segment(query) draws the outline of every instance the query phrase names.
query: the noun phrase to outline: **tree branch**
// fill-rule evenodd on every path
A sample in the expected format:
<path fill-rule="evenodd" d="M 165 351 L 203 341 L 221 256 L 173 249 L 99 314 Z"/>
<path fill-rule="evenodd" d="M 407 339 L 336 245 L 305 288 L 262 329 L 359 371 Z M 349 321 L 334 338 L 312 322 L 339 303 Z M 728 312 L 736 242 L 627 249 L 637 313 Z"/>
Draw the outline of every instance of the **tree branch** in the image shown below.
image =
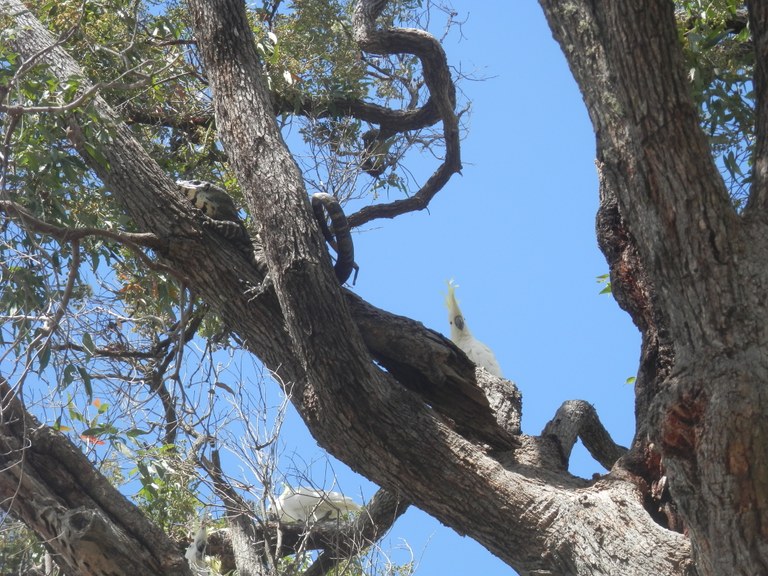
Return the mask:
<path fill-rule="evenodd" d="M 618 459 L 626 453 L 627 449 L 614 443 L 610 435 L 600 421 L 596 411 L 592 405 L 582 400 L 571 400 L 563 403 L 552 420 L 547 423 L 542 433 L 545 436 L 551 436 L 557 439 L 562 450 L 566 463 L 570 458 L 571 451 L 576 442 L 577 438 L 581 439 L 585 447 L 595 459 L 606 469 L 610 470 Z"/>
<path fill-rule="evenodd" d="M 643 564 L 647 573 L 683 574 L 691 551 L 682 536 L 661 532 L 641 509 L 634 486 L 620 482 L 610 485 L 610 498 L 601 497 L 601 488 L 560 473 L 554 482 L 551 474 L 512 461 L 508 467 L 488 455 L 486 447 L 465 440 L 446 425 L 450 418 L 435 405 L 405 389 L 393 374 L 381 371 L 362 345 L 327 258 L 322 238 L 313 222 L 301 178 L 276 129 L 268 98 L 261 85 L 258 60 L 242 1 L 193 0 L 195 29 L 211 80 L 219 130 L 253 215 L 266 230 L 266 254 L 276 293 L 268 290 L 249 300 L 248 292 L 261 284 L 263 276 L 256 266 L 216 234 L 202 234 L 188 215 L 187 205 L 174 186 L 99 97 L 94 98 L 93 111 L 109 124 L 112 144 L 103 148 L 106 164 L 80 150 L 88 163 L 122 201 L 141 229 L 152 230 L 170 239 L 168 251 L 159 255 L 173 266 L 188 269 L 191 288 L 214 307 L 259 357 L 293 387 L 295 404 L 320 444 L 383 487 L 400 488 L 407 498 L 442 521 L 470 535 L 521 572 L 585 571 L 598 556 L 609 573 L 623 573 Z M 433 389 L 435 398 L 452 386 L 471 399 L 474 377 L 468 360 L 434 332 L 421 349 L 441 353 L 416 360 L 411 369 L 386 348 L 399 349 L 404 336 L 383 320 L 369 324 L 365 340 L 376 345 L 375 354 L 389 359 L 404 374 Z M 18 35 L 12 40 L 19 51 L 34 50 L 51 39 L 17 0 L 0 0 L 16 16 Z M 628 530 L 618 549 L 591 529 L 579 530 L 586 524 L 592 526 L 618 522 Z M 59 49 L 51 55 L 52 71 L 66 78 L 78 72 L 72 61 Z M 577 489 L 581 503 L 599 497 L 601 506 L 572 506 Z M 573 544 L 551 553 L 552 542 Z M 506 436 L 494 421 L 498 444 Z M 482 498 L 456 498 L 468 494 L 482 494 Z M 473 421 L 459 423 L 474 431 Z M 659 552 L 649 557 L 648 546 Z M 482 413 L 479 399 L 474 406 Z"/>
<path fill-rule="evenodd" d="M 71 228 L 59 226 L 40 220 L 27 211 L 23 206 L 11 201 L 0 200 L 0 210 L 19 219 L 27 230 L 50 236 L 62 242 L 75 242 L 87 237 L 96 237 L 114 241 L 122 244 L 127 247 L 149 268 L 156 271 L 165 272 L 177 277 L 182 277 L 177 271 L 151 259 L 141 250 L 141 246 L 161 251 L 167 250 L 168 242 L 151 233 L 135 233 L 123 231 L 116 231 L 90 227 Z"/>
<path fill-rule="evenodd" d="M 26 210 L 23 206 L 11 201 L 0 200 L 0 210 L 21 220 L 27 229 L 38 233 L 45 234 L 64 242 L 82 239 L 89 236 L 104 238 L 128 245 L 133 248 L 142 246 L 158 250 L 162 250 L 167 247 L 167 243 L 163 241 L 154 234 L 150 233 L 135 233 L 123 231 L 115 231 L 91 227 L 74 228 L 58 226 L 39 219 Z"/>
<path fill-rule="evenodd" d="M 94 576 L 107 573 L 122 574 L 191 575 L 188 567 L 173 543 L 102 476 L 95 470 L 89 460 L 62 435 L 43 425 L 24 408 L 15 391 L 0 376 L 0 470 L 0 496 L 3 508 L 22 520 L 42 538 L 66 572 Z"/>
<path fill-rule="evenodd" d="M 366 505 L 354 524 L 340 531 L 334 538 L 331 546 L 322 553 L 305 572 L 302 576 L 323 576 L 344 560 L 356 556 L 382 538 L 394 523 L 408 508 L 409 504 L 405 502 L 395 493 L 380 489 Z"/>
<path fill-rule="evenodd" d="M 289 113 L 297 113 L 319 118 L 329 117 L 348 116 L 374 124 L 379 124 L 382 131 L 391 133 L 418 130 L 435 124 L 441 119 L 434 101 L 430 99 L 421 107 L 413 109 L 396 110 L 372 103 L 357 99 L 339 98 L 317 102 L 312 95 L 303 94 L 299 97 L 297 102 L 280 94 L 272 92 L 272 98 L 274 102 L 276 114 Z"/>
<path fill-rule="evenodd" d="M 426 86 L 429 91 L 429 102 L 423 107 L 434 106 L 437 114 L 442 120 L 445 145 L 445 157 L 443 162 L 418 192 L 406 199 L 378 205 L 367 206 L 348 218 L 351 227 L 356 227 L 377 218 L 392 218 L 407 212 L 425 209 L 435 194 L 442 189 L 454 173 L 460 172 L 461 166 L 458 119 L 454 111 L 456 103 L 455 89 L 443 48 L 435 38 L 426 32 L 414 29 L 394 28 L 382 30 L 376 28 L 376 20 L 386 4 L 386 0 L 358 0 L 353 17 L 353 35 L 363 50 L 378 54 L 408 53 L 417 56 L 421 62 Z"/>
<path fill-rule="evenodd" d="M 698 124 L 698 113 L 689 95 L 675 23 L 672 3 L 659 0 L 630 9 L 619 3 L 567 2 L 560 0 L 540 0 L 552 29 L 568 59 L 580 87 L 598 138 L 598 166 L 603 186 L 610 187 L 638 247 L 647 270 L 653 271 L 655 281 L 669 288 L 660 296 L 663 309 L 680 307 L 679 294 L 691 294 L 684 302 L 699 302 L 702 289 L 710 294 L 706 300 L 717 308 L 706 315 L 696 308 L 685 309 L 686 322 L 670 326 L 671 336 L 685 348 L 716 338 L 715 333 L 727 329 L 719 322 L 730 315 L 728 310 L 742 305 L 721 296 L 721 282 L 714 282 L 714 270 L 738 249 L 732 244 L 741 236 L 737 216 L 711 154 L 708 142 Z M 737 278 L 731 278 L 728 285 L 739 285 Z M 675 215 L 692 215 L 680 219 Z"/>

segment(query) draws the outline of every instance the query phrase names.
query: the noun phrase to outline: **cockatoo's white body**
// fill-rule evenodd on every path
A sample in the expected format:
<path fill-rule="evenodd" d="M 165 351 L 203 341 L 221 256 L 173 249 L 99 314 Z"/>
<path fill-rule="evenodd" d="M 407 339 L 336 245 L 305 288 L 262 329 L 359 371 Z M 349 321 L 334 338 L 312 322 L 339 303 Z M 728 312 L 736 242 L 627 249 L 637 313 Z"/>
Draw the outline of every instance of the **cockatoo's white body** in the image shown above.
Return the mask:
<path fill-rule="evenodd" d="M 349 498 L 337 492 L 326 492 L 304 487 L 292 488 L 287 485 L 271 510 L 282 522 L 290 523 L 311 521 L 338 520 L 345 514 L 359 510 L 360 506 Z"/>
<path fill-rule="evenodd" d="M 455 296 L 455 288 L 459 287 L 452 281 L 448 281 L 448 294 L 445 301 L 449 312 L 449 320 L 451 328 L 450 338 L 467 356 L 476 365 L 485 369 L 494 376 L 502 377 L 501 369 L 492 350 L 485 344 L 474 338 L 467 326 Z"/>
<path fill-rule="evenodd" d="M 193 573 L 197 575 L 207 574 L 211 573 L 205 561 L 205 551 L 207 543 L 207 531 L 205 526 L 201 524 L 195 535 L 194 539 L 185 552 L 185 556 L 188 561 Z"/>

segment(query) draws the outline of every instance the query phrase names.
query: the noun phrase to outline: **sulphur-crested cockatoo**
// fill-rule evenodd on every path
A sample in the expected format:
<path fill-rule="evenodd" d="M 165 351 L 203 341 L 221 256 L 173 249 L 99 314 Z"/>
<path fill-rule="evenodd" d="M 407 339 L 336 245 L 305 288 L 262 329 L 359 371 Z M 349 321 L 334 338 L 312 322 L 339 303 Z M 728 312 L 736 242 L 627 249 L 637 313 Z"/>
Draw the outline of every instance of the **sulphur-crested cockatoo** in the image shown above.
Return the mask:
<path fill-rule="evenodd" d="M 448 292 L 445 303 L 449 311 L 449 321 L 451 329 L 450 339 L 461 349 L 474 364 L 485 369 L 494 376 L 502 377 L 501 369 L 492 350 L 485 344 L 474 338 L 467 326 L 455 296 L 455 290 L 458 286 L 452 280 L 448 282 Z"/>
<path fill-rule="evenodd" d="M 310 488 L 302 487 L 293 488 L 287 485 L 284 490 L 270 511 L 283 522 L 289 523 L 330 520 L 338 520 L 347 513 L 359 510 L 360 506 L 349 498 L 337 492 L 318 491 Z"/>
<path fill-rule="evenodd" d="M 201 522 L 193 540 L 185 552 L 185 556 L 188 561 L 193 573 L 197 575 L 210 574 L 209 569 L 205 561 L 205 551 L 207 543 L 207 531 L 203 522 Z"/>

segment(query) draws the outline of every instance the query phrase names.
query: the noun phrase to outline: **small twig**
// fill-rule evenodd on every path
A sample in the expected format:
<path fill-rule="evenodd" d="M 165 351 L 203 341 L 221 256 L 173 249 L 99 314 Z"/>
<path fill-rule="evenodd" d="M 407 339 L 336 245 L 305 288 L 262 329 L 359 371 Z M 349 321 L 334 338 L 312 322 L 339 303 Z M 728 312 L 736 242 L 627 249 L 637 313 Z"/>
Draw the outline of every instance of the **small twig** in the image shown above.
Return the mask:
<path fill-rule="evenodd" d="M 30 230 L 51 236 L 62 242 L 80 240 L 89 236 L 103 237 L 123 243 L 142 246 L 154 249 L 161 249 L 165 248 L 165 242 L 152 233 L 136 233 L 121 231 L 113 231 L 91 227 L 75 228 L 58 226 L 44 221 L 34 216 L 21 205 L 11 201 L 0 200 L 0 210 L 8 214 L 17 216 L 24 224 Z"/>
<path fill-rule="evenodd" d="M 90 236 L 109 239 L 121 243 L 130 249 L 146 266 L 155 271 L 167 273 L 177 278 L 181 276 L 178 271 L 150 259 L 140 247 L 145 247 L 160 251 L 167 249 L 167 242 L 152 233 L 136 233 L 121 231 L 108 230 L 91 227 L 74 228 L 58 226 L 44 221 L 34 216 L 23 207 L 15 202 L 0 199 L 0 211 L 16 217 L 21 221 L 28 230 L 48 235 L 62 242 L 74 242 Z"/>
<path fill-rule="evenodd" d="M 66 284 L 58 307 L 52 318 L 46 323 L 45 329 L 40 331 L 33 339 L 27 348 L 25 365 L 16 385 L 20 389 L 27 375 L 32 369 L 32 364 L 46 348 L 49 344 L 53 334 L 60 323 L 67 309 L 72 294 L 79 269 L 80 261 L 80 249 L 79 240 L 72 240 L 72 254 L 69 271 Z"/>

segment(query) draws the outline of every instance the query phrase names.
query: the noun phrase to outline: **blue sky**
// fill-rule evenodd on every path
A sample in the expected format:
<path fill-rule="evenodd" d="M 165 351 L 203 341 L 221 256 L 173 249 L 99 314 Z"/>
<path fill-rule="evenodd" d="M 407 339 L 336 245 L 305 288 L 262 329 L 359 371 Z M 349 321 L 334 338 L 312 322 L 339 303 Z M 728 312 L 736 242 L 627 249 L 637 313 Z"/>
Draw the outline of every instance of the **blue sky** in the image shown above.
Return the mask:
<path fill-rule="evenodd" d="M 487 80 L 463 83 L 463 91 L 473 104 L 468 135 L 463 144 L 463 175 L 454 177 L 426 211 L 376 223 L 355 236 L 356 259 L 362 268 L 354 291 L 378 307 L 419 320 L 429 327 L 448 335 L 447 313 L 443 303 L 448 278 L 460 284 L 457 294 L 470 329 L 495 351 L 505 375 L 517 383 L 523 394 L 523 430 L 537 435 L 564 400 L 583 399 L 592 403 L 615 440 L 627 446 L 634 432 L 633 388 L 624 381 L 635 374 L 639 353 L 639 333 L 610 296 L 600 295 L 596 277 L 607 272 L 607 263 L 597 247 L 594 224 L 598 202 L 594 134 L 575 82 L 536 2 L 474 2 L 459 0 L 452 3 L 461 17 L 468 15 L 461 39 L 455 32 L 445 43 L 450 63 Z M 384 547 L 397 547 L 403 539 L 413 551 L 420 575 L 509 575 L 515 572 L 473 541 L 461 537 L 417 509 L 411 509 L 394 527 Z M 293 416 L 284 429 L 288 451 L 301 444 L 300 454 L 309 461 L 322 454 Z M 369 498 L 376 488 L 338 464 L 331 465 L 344 491 L 353 496 Z M 574 452 L 570 470 L 585 478 L 603 469 L 579 446 Z"/>

